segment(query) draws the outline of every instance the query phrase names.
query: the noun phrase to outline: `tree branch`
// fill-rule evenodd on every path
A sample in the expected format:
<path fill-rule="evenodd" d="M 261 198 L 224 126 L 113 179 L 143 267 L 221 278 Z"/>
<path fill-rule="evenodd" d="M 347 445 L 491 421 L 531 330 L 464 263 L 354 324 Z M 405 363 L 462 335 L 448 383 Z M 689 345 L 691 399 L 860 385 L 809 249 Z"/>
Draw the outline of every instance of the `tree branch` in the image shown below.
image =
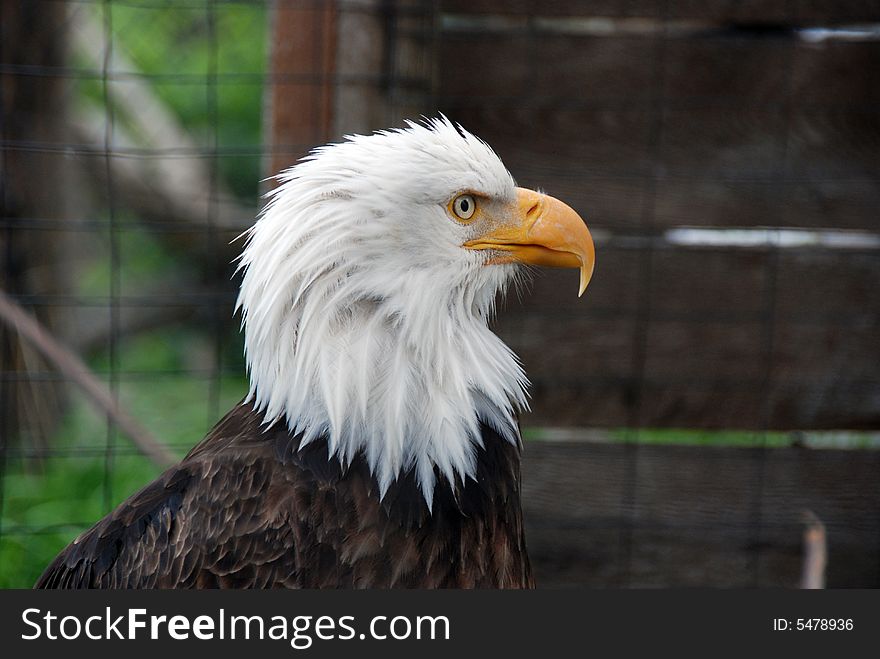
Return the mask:
<path fill-rule="evenodd" d="M 32 317 L 19 305 L 0 289 L 0 319 L 14 329 L 34 346 L 40 354 L 60 372 L 80 387 L 102 413 L 107 415 L 132 441 L 141 452 L 159 466 L 164 468 L 176 461 L 172 453 L 132 416 L 120 406 L 106 387 L 94 374 L 79 357 L 57 341 L 48 330 Z"/>

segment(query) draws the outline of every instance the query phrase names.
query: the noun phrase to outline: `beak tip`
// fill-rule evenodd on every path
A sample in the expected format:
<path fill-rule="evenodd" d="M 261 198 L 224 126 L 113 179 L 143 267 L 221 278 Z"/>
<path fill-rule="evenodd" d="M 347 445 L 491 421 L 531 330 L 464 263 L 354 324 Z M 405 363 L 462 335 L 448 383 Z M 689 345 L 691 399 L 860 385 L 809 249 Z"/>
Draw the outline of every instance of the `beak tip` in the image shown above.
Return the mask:
<path fill-rule="evenodd" d="M 581 298 L 583 294 L 587 288 L 592 276 L 593 269 L 591 265 L 589 268 L 583 263 L 580 269 L 580 280 L 579 285 L 578 298 Z"/>

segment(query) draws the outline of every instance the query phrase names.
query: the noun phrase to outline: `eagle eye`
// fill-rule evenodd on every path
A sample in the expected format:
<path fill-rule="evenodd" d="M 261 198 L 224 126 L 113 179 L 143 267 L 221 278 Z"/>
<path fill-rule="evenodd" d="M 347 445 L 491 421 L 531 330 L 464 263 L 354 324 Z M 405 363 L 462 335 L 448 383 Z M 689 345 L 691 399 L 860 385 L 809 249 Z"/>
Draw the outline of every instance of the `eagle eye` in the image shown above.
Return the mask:
<path fill-rule="evenodd" d="M 476 210 L 476 201 L 473 195 L 469 194 L 461 194 L 454 199 L 451 204 L 451 209 L 456 218 L 463 221 L 471 220 Z"/>

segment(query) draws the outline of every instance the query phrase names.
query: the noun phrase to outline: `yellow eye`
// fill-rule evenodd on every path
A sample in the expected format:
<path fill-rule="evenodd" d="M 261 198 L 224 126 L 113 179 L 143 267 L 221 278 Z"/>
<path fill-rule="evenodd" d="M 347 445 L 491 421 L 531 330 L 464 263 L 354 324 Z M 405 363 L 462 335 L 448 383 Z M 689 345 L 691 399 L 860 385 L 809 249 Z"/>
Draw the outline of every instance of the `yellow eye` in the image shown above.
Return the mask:
<path fill-rule="evenodd" d="M 466 221 L 472 218 L 476 210 L 476 201 L 473 195 L 467 194 L 462 194 L 455 198 L 452 203 L 452 210 L 455 216 L 461 220 Z"/>

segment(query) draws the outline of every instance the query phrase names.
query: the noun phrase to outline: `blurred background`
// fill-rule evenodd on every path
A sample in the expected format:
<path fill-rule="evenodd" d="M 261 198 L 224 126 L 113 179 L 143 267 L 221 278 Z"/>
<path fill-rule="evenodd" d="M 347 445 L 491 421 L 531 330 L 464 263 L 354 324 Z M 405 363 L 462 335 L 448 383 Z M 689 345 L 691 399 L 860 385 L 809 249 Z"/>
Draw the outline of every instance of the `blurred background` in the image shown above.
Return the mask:
<path fill-rule="evenodd" d="M 880 587 L 880 2 L 873 0 L 595 0 L 264 0 L 2 0 L 0 18 L 0 587 L 29 587 L 60 548 L 190 448 L 247 391 L 238 322 L 234 315 L 236 237 L 253 222 L 267 178 L 318 144 L 442 111 L 492 144 L 521 185 L 541 188 L 573 205 L 588 221 L 597 243 L 597 270 L 586 296 L 577 302 L 572 272 L 540 272 L 529 296 L 507 301 L 496 330 L 522 358 L 533 383 L 532 412 L 522 418 L 526 443 L 523 469 L 528 541 L 539 586 Z"/>

